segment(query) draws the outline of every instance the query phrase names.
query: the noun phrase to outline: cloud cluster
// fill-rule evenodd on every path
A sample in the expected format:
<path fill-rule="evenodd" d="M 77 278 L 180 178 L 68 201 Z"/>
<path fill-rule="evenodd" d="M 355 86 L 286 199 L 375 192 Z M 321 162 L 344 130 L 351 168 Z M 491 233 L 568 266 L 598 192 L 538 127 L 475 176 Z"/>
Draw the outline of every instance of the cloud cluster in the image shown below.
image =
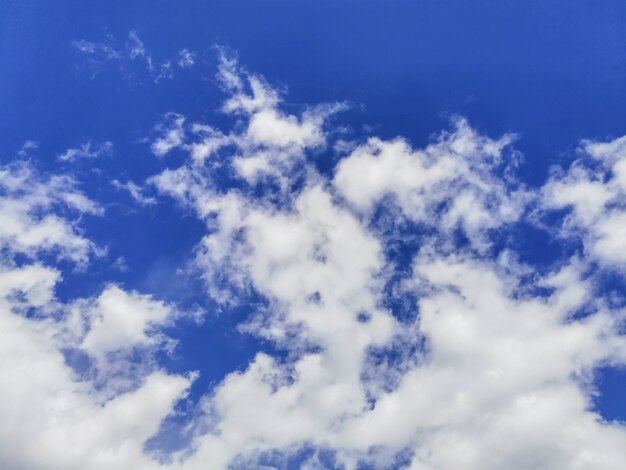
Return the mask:
<path fill-rule="evenodd" d="M 153 359 L 155 351 L 168 346 L 158 329 L 177 315 L 174 308 L 151 298 L 112 284 L 94 297 L 63 303 L 54 297 L 55 286 L 62 280 L 59 267 L 47 266 L 42 259 L 55 255 L 85 268 L 96 246 L 80 233 L 70 214 L 100 215 L 103 210 L 78 190 L 74 181 L 68 176 L 43 177 L 28 162 L 0 167 L 0 211 L 3 220 L 0 238 L 0 383 L 0 412 L 3 417 L 0 427 L 0 467 L 16 469 L 59 468 L 63 469 L 152 468 L 156 465 L 143 454 L 143 443 L 158 430 L 159 424 L 190 385 L 191 377 L 173 376 L 160 369 Z"/>
<path fill-rule="evenodd" d="M 402 138 L 389 141 L 374 138 L 352 150 L 337 166 L 331 181 L 320 176 L 310 164 L 299 166 L 309 147 L 325 144 L 329 134 L 305 115 L 288 117 L 280 112 L 278 94 L 259 77 L 240 72 L 234 60 L 224 57 L 219 75 L 230 96 L 222 109 L 245 117 L 243 131 L 233 136 L 212 131 L 207 148 L 222 148 L 214 142 L 236 143 L 232 152 L 197 154 L 197 144 L 187 142 L 181 132 L 177 146 L 189 152 L 191 163 L 151 179 L 159 189 L 195 209 L 210 230 L 197 247 L 197 262 L 211 294 L 224 303 L 243 298 L 252 290 L 270 300 L 269 308 L 255 313 L 242 330 L 268 339 L 288 352 L 288 362 L 260 353 L 245 372 L 231 374 L 204 403 L 213 430 L 195 440 L 195 452 L 184 465 L 200 469 L 205 461 L 220 467 L 254 465 L 278 451 L 288 455 L 305 446 L 334 452 L 335 465 L 353 469 L 362 461 L 381 469 L 404 465 L 414 469 L 439 468 L 616 468 L 625 458 L 626 431 L 620 424 L 604 422 L 592 409 L 594 370 L 601 365 L 625 363 L 626 343 L 621 335 L 624 312 L 610 308 L 598 294 L 588 257 L 561 260 L 549 273 L 532 275 L 532 267 L 520 265 L 507 250 L 494 251 L 490 238 L 496 230 L 518 230 L 529 204 L 547 205 L 551 194 L 567 194 L 555 185 L 572 185 L 572 173 L 550 180 L 540 191 L 528 189 L 512 175 L 519 156 L 509 148 L 515 136 L 493 139 L 480 135 L 462 118 L 425 148 L 415 150 Z M 402 289 L 418 297 L 414 322 L 401 322 L 384 306 L 390 291 L 385 290 L 386 272 L 395 262 L 384 255 L 389 241 L 377 227 L 379 211 L 388 211 L 397 223 L 409 219 L 413 233 L 400 233 L 407 244 L 418 243 L 418 251 Z M 212 177 L 211 155 L 249 185 L 264 184 L 265 192 L 253 197 L 245 187 L 224 188 Z M 293 187 L 288 199 L 273 196 Z M 611 169 L 620 160 L 611 151 Z M 402 358 L 406 365 L 389 359 L 394 356 Z"/>
<path fill-rule="evenodd" d="M 339 163 L 334 180 L 334 184 L 347 201 L 361 212 L 369 212 L 384 198 L 391 198 L 405 216 L 419 224 L 437 227 L 438 237 L 459 229 L 469 238 L 476 247 L 488 244 L 485 235 L 487 231 L 518 220 L 522 214 L 530 196 L 525 190 L 513 181 L 500 178 L 495 170 L 507 171 L 499 167 L 514 164 L 516 159 L 503 163 L 503 152 L 515 138 L 509 134 L 497 140 L 478 135 L 464 119 L 456 118 L 452 132 L 443 132 L 436 141 L 422 150 L 413 151 L 407 142 L 401 138 L 391 141 L 383 141 L 374 137 Z"/>
<path fill-rule="evenodd" d="M 112 284 L 94 297 L 61 304 L 52 293 L 61 273 L 36 261 L 38 252 L 52 252 L 85 264 L 93 248 L 63 211 L 100 212 L 99 206 L 80 193 L 69 177 L 38 178 L 29 166 L 9 166 L 0 170 L 0 213 L 12 215 L 16 222 L 0 239 L 6 251 L 0 293 L 2 376 L 0 439 L 0 463 L 9 468 L 170 468 L 174 469 L 283 468 L 290 459 L 306 469 L 322 468 L 493 469 L 617 469 L 626 459 L 626 429 L 621 423 L 604 421 L 593 408 L 595 371 L 600 367 L 626 365 L 625 312 L 614 300 L 605 298 L 597 281 L 604 269 L 624 270 L 626 140 L 582 143 L 584 155 L 568 169 L 555 173 L 542 188 L 528 188 L 514 176 L 518 158 L 511 134 L 496 139 L 480 134 L 460 117 L 423 148 L 414 148 L 404 139 L 370 139 L 351 149 L 328 175 L 320 173 L 312 162 L 318 152 L 332 152 L 332 115 L 346 107 L 340 103 L 305 108 L 299 113 L 287 113 L 281 107 L 281 94 L 259 76 L 242 69 L 234 58 L 222 52 L 218 78 L 227 96 L 222 111 L 237 118 L 235 129 L 227 132 L 172 112 L 158 126 L 150 150 L 165 162 L 171 151 L 185 154 L 184 163 L 148 178 L 147 185 L 194 213 L 206 224 L 206 233 L 197 243 L 192 271 L 204 280 L 207 294 L 227 308 L 260 297 L 265 301 L 239 325 L 240 332 L 257 336 L 272 344 L 275 353 L 258 352 L 244 370 L 234 371 L 200 399 L 191 419 L 180 431 L 188 443 L 159 462 L 143 449 L 195 377 L 169 374 L 160 368 L 154 352 L 174 347 L 162 328 L 177 319 L 176 307 Z M 519 261 L 514 247 L 493 243 L 533 222 L 532 217 L 556 210 L 566 211 L 558 234 L 580 239 L 584 249 L 541 272 Z M 403 317 L 389 305 L 402 296 L 411 296 L 413 316 Z M 116 182 L 142 204 L 148 204 L 139 185 Z M 17 253 L 27 253 L 33 261 L 20 266 Z M 143 56 L 137 43 L 131 53 Z"/>
<path fill-rule="evenodd" d="M 564 234 L 582 238 L 588 256 L 605 266 L 623 270 L 626 266 L 626 136 L 606 142 L 583 141 L 580 151 L 583 155 L 571 165 L 567 171 L 561 170 L 543 188 L 544 204 L 550 209 L 568 209 L 569 213 L 565 219 L 563 228 Z"/>
<path fill-rule="evenodd" d="M 188 151 L 198 166 L 202 166 L 207 158 L 214 157 L 226 148 L 228 154 L 239 153 L 230 162 L 239 177 L 253 185 L 268 175 L 280 182 L 285 189 L 294 168 L 305 163 L 307 152 L 325 148 L 328 132 L 323 127 L 330 116 L 346 108 L 344 103 L 325 104 L 309 108 L 297 116 L 283 112 L 279 106 L 281 99 L 279 93 L 261 77 L 242 70 L 236 60 L 220 50 L 219 82 L 229 97 L 222 106 L 222 112 L 241 118 L 240 131 L 225 133 L 203 123 L 193 123 L 185 128 L 185 117 L 172 113 L 165 117 L 165 122 L 159 126 L 160 136 L 154 140 L 150 149 L 160 157 L 178 147 Z M 190 138 L 186 140 L 187 133 Z"/>
<path fill-rule="evenodd" d="M 76 183 L 72 177 L 64 175 L 60 176 L 56 175 L 42 181 L 37 176 L 34 169 L 28 164 L 21 162 L 0 167 L 0 210 L 3 222 L 0 227 L 0 244 L 10 253 L 18 252 L 34 257 L 41 251 L 55 248 L 59 257 L 66 258 L 78 263 L 85 263 L 90 253 L 96 249 L 95 245 L 81 235 L 76 225 L 69 220 L 58 215 L 56 209 L 65 210 L 69 209 L 88 214 L 102 214 L 102 207 L 85 197 L 76 187 Z"/>

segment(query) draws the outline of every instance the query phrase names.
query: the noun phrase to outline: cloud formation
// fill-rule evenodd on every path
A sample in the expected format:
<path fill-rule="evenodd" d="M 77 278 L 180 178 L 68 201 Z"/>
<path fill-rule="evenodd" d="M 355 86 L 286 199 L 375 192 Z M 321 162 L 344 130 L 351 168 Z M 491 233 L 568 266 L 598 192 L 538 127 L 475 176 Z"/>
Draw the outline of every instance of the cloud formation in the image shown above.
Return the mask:
<path fill-rule="evenodd" d="M 562 228 L 565 235 L 578 237 L 582 239 L 588 256 L 605 266 L 623 270 L 626 265 L 626 172 L 626 138 L 622 137 L 606 142 L 582 141 L 580 152 L 582 154 L 566 171 L 561 170 L 543 187 L 544 204 L 551 209 L 569 209 Z"/>
<path fill-rule="evenodd" d="M 0 376 L 1 388 L 0 412 L 4 418 L 0 427 L 0 467 L 17 469 L 56 468 L 77 469 L 81 468 L 102 469 L 117 466 L 128 468 L 152 468 L 156 466 L 143 455 L 143 443 L 158 430 L 159 424 L 190 384 L 191 378 L 171 375 L 161 370 L 152 359 L 154 352 L 165 343 L 157 329 L 172 317 L 173 311 L 170 306 L 133 291 L 128 292 L 115 285 L 109 285 L 97 296 L 64 303 L 56 299 L 54 291 L 61 278 L 61 270 L 46 265 L 40 258 L 53 254 L 85 267 L 94 252 L 94 244 L 82 235 L 70 217 L 72 213 L 99 215 L 103 210 L 77 189 L 74 181 L 68 176 L 43 177 L 28 163 L 3 166 L 0 171 L 2 226 L 0 272 L 1 281 L 0 296 Z"/>
<path fill-rule="evenodd" d="M 82 213 L 99 215 L 104 211 L 100 206 L 76 189 L 76 181 L 69 175 L 56 175 L 44 180 L 38 178 L 36 172 L 28 163 L 17 162 L 0 168 L 0 211 L 3 221 L 0 230 L 0 243 L 10 253 L 21 253 L 33 257 L 43 250 L 55 249 L 59 257 L 66 258 L 78 263 L 85 263 L 92 252 L 96 249 L 94 244 L 80 234 L 79 230 L 73 222 L 58 215 L 57 211 L 73 210 Z"/>
<path fill-rule="evenodd" d="M 217 78 L 227 96 L 221 110 L 237 120 L 233 130 L 223 130 L 172 112 L 158 124 L 150 148 L 165 168 L 145 181 L 160 197 L 146 198 L 136 183 L 113 182 L 142 205 L 163 203 L 170 198 L 204 222 L 206 231 L 196 246 L 191 274 L 203 279 L 206 293 L 226 309 L 260 296 L 265 302 L 238 326 L 241 333 L 257 336 L 271 344 L 275 352 L 258 352 L 244 370 L 233 371 L 200 399 L 187 423 L 178 431 L 186 443 L 181 450 L 151 454 L 145 446 L 192 384 L 197 374 L 177 375 L 161 368 L 155 354 L 176 348 L 165 329 L 182 315 L 174 305 L 111 283 L 95 296 L 62 303 L 53 294 L 62 273 L 37 258 L 47 252 L 86 266 L 95 249 L 70 214 L 102 214 L 100 206 L 86 197 L 70 176 L 43 177 L 25 163 L 0 169 L 0 214 L 9 221 L 0 232 L 3 253 L 0 289 L 1 381 L 0 463 L 8 468 L 171 468 L 175 469 L 282 468 L 289 459 L 299 459 L 300 468 L 335 468 L 480 469 L 617 469 L 626 459 L 626 427 L 603 419 L 593 408 L 596 369 L 626 364 L 623 303 L 603 296 L 597 279 L 608 269 L 624 273 L 626 137 L 608 142 L 583 141 L 580 158 L 567 169 L 556 171 L 541 188 L 528 187 L 514 175 L 519 159 L 512 134 L 496 138 L 482 135 L 459 117 L 421 149 L 402 139 L 373 138 L 352 147 L 327 175 L 315 167 L 315 155 L 335 149 L 334 115 L 347 107 L 335 102 L 287 113 L 282 107 L 282 95 L 261 77 L 247 71 L 222 50 Z M 559 209 L 565 213 L 553 236 L 558 243 L 578 240 L 583 248 L 543 269 L 524 263 L 506 236 Z M 135 59 L 148 55 L 138 37 L 128 49 Z M 165 165 L 174 150 L 185 156 L 182 162 Z M 85 49 L 105 55 L 107 49 L 81 44 Z M 402 300 L 403 310 L 391 306 Z"/>
<path fill-rule="evenodd" d="M 515 179 L 516 152 L 508 150 L 515 136 L 493 139 L 478 134 L 461 118 L 425 148 L 414 150 L 403 138 L 389 141 L 373 138 L 339 161 L 331 181 L 320 176 L 311 165 L 298 166 L 310 145 L 323 145 L 328 135 L 319 124 L 306 128 L 307 117 L 281 114 L 278 95 L 259 77 L 241 73 L 234 59 L 224 58 L 219 76 L 231 95 L 222 109 L 245 117 L 243 133 L 226 138 L 237 143 L 234 152 L 220 154 L 220 159 L 229 159 L 232 171 L 251 185 L 279 181 L 279 193 L 302 181 L 286 200 L 268 190 L 259 198 L 238 187 L 224 191 L 194 156 L 194 144 L 179 144 L 190 153 L 190 165 L 166 171 L 152 180 L 158 188 L 196 210 L 208 223 L 210 232 L 198 245 L 197 264 L 216 299 L 229 303 L 253 289 L 270 300 L 270 308 L 254 316 L 243 328 L 274 342 L 293 358 L 286 363 L 260 353 L 245 372 L 229 376 L 205 404 L 210 420 L 220 417 L 212 432 L 196 439 L 197 452 L 185 463 L 194 469 L 211 460 L 220 467 L 252 465 L 276 449 L 287 454 L 303 446 L 334 451 L 335 465 L 353 468 L 362 461 L 383 469 L 404 464 L 409 468 L 613 468 L 623 460 L 624 429 L 617 423 L 607 423 L 591 410 L 594 369 L 605 364 L 623 364 L 626 344 L 620 333 L 624 312 L 610 309 L 597 293 L 587 257 L 561 260 L 549 273 L 530 275 L 532 268 L 515 261 L 514 253 L 492 250 L 491 234 L 523 224 L 525 211 L 542 194 L 550 194 L 554 184 L 569 184 L 568 175 L 534 192 Z M 421 244 L 409 275 L 390 293 L 384 287 L 395 260 L 385 258 L 387 225 L 399 224 L 408 219 L 413 233 L 399 233 L 407 242 Z M 386 296 L 409 292 L 417 298 L 413 323 L 402 323 L 384 305 Z M 258 162 L 259 157 L 272 164 L 244 166 L 242 162 Z M 224 142 L 224 134 L 213 134 L 212 138 Z M 376 216 L 386 210 L 393 218 Z M 393 355 L 408 363 L 393 363 Z"/>

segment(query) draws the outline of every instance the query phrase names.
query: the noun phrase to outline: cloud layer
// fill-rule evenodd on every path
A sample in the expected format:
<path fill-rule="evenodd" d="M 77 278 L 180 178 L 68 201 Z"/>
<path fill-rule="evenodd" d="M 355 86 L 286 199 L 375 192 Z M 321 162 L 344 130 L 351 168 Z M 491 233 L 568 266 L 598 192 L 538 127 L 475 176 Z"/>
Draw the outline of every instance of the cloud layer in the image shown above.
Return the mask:
<path fill-rule="evenodd" d="M 196 378 L 198 373 L 173 374 L 159 364 L 158 355 L 177 348 L 166 328 L 188 315 L 174 305 L 110 282 L 94 297 L 61 302 L 53 292 L 63 273 L 58 266 L 45 264 L 51 255 L 85 269 L 101 250 L 80 230 L 79 216 L 102 216 L 103 208 L 84 194 L 70 175 L 45 176 L 26 162 L 0 167 L 1 260 L 0 315 L 0 381 L 0 465 L 9 468 L 42 469 L 179 468 L 184 470 L 234 468 L 283 468 L 288 460 L 308 469 L 324 468 L 491 469 L 617 469 L 626 459 L 626 429 L 620 422 L 605 422 L 593 407 L 596 369 L 626 363 L 623 299 L 605 296 L 599 279 L 607 273 L 625 274 L 626 137 L 607 142 L 582 141 L 578 158 L 569 168 L 555 170 L 543 187 L 530 188 L 514 175 L 519 159 L 512 134 L 495 138 L 479 134 L 464 118 L 456 118 L 425 147 L 416 149 L 405 139 L 370 138 L 349 147 L 329 172 L 316 166 L 317 156 L 335 152 L 342 102 L 310 106 L 296 113 L 284 110 L 283 95 L 260 76 L 244 70 L 233 57 L 221 51 L 218 81 L 227 97 L 220 110 L 237 121 L 232 130 L 223 130 L 172 111 L 155 126 L 150 148 L 164 168 L 141 184 L 113 180 L 114 187 L 127 190 L 139 205 L 178 203 L 182 214 L 191 211 L 207 228 L 196 246 L 188 275 L 201 279 L 207 295 L 227 309 L 260 297 L 265 301 L 239 325 L 240 333 L 263 338 L 275 352 L 258 352 L 244 370 L 234 371 L 203 395 L 178 433 L 186 445 L 171 453 L 147 448 Z M 530 265 L 510 239 L 550 218 L 559 220 L 546 231 L 553 240 L 569 248 L 567 257 L 553 260 L 548 268 Z M 118 61 L 118 50 L 82 41 L 74 44 L 81 52 Z M 134 59 L 147 56 L 140 40 L 130 35 L 125 54 Z M 93 155 L 95 148 L 82 146 L 64 160 Z M 179 67 L 192 66 L 193 53 L 181 51 Z"/>

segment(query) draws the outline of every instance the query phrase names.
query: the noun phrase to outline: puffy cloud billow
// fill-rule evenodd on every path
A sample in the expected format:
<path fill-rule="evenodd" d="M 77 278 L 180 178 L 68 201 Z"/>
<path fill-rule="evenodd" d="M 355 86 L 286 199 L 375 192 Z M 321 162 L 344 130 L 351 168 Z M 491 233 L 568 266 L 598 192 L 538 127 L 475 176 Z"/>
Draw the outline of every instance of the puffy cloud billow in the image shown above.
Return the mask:
<path fill-rule="evenodd" d="M 91 260 L 103 252 L 81 227 L 81 217 L 102 217 L 105 207 L 87 197 L 71 175 L 46 176 L 24 161 L 0 167 L 0 382 L 0 467 L 15 469 L 154 469 L 299 468 L 511 469 L 618 469 L 626 462 L 626 426 L 605 419 L 594 409 L 597 370 L 626 365 L 623 298 L 603 290 L 601 279 L 609 273 L 622 281 L 626 268 L 626 139 L 581 142 L 578 159 L 566 168 L 555 170 L 542 187 L 529 187 L 515 175 L 520 158 L 513 135 L 483 136 L 464 118 L 456 118 L 425 147 L 416 149 L 408 140 L 373 137 L 350 146 L 330 171 L 317 167 L 318 156 L 335 152 L 344 102 L 310 106 L 293 115 L 282 106 L 283 94 L 222 51 L 217 79 L 227 97 L 220 110 L 237 121 L 231 131 L 172 112 L 154 126 L 150 148 L 164 168 L 142 183 L 113 181 L 116 188 L 128 190 L 139 206 L 177 203 L 181 217 L 192 212 L 204 225 L 205 234 L 197 241 L 187 275 L 201 279 L 204 293 L 225 310 L 253 304 L 238 330 L 273 345 L 204 392 L 177 431 L 182 445 L 159 448 L 164 423 L 178 413 L 177 402 L 185 398 L 199 372 L 173 373 L 158 358 L 178 347 L 170 327 L 187 315 L 176 305 L 111 282 L 91 297 L 59 301 L 54 292 L 63 274 L 55 259 L 89 271 Z M 514 241 L 546 219 L 553 221 L 544 232 L 567 254 L 536 267 Z M 82 50 L 111 55 L 107 49 L 83 43 Z M 66 160 L 97 151 L 82 148 Z M 194 62 L 192 54 L 183 54 L 185 65 Z"/>

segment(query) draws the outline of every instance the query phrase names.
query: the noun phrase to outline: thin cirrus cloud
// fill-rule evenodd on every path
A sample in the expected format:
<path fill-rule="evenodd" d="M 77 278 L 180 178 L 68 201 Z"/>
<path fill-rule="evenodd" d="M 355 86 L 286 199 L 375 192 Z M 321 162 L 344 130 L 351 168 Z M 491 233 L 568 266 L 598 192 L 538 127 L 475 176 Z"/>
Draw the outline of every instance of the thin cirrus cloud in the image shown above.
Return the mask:
<path fill-rule="evenodd" d="M 79 53 L 83 60 L 79 62 L 79 67 L 85 67 L 93 79 L 108 66 L 113 65 L 128 79 L 134 78 L 139 73 L 148 77 L 156 84 L 164 80 L 171 79 L 174 75 L 174 65 L 181 69 L 189 69 L 194 65 L 196 58 L 196 53 L 186 48 L 181 49 L 176 57 L 168 59 L 154 59 L 151 51 L 146 47 L 136 31 L 131 30 L 123 44 L 110 35 L 105 42 L 94 42 L 83 39 L 71 41 L 71 46 Z"/>
<path fill-rule="evenodd" d="M 86 197 L 67 174 L 44 178 L 26 163 L 2 167 L 0 213 L 12 223 L 3 224 L 1 309 L 0 463 L 8 468 L 154 468 L 203 469 L 279 467 L 300 454 L 300 468 L 379 468 L 436 469 L 619 468 L 626 459 L 626 427 L 603 419 L 593 409 L 595 371 L 600 367 L 625 365 L 624 311 L 614 299 L 604 298 L 598 279 L 609 270 L 624 271 L 624 138 L 608 142 L 582 141 L 579 160 L 553 174 L 541 187 L 530 187 L 514 175 L 518 159 L 514 134 L 493 138 L 481 134 L 460 117 L 423 148 L 415 148 L 405 139 L 372 138 L 350 146 L 329 174 L 317 169 L 314 156 L 336 148 L 336 124 L 345 103 L 311 106 L 298 113 L 284 111 L 283 96 L 262 77 L 243 69 L 235 58 L 222 52 L 217 77 L 226 97 L 221 111 L 238 119 L 234 129 L 226 130 L 170 112 L 157 126 L 150 147 L 163 167 L 144 184 L 112 182 L 142 205 L 176 201 L 182 213 L 193 212 L 207 227 L 195 248 L 190 273 L 203 281 L 203 290 L 226 310 L 261 295 L 265 307 L 251 310 L 237 329 L 272 344 L 277 353 L 258 351 L 243 370 L 234 370 L 195 403 L 193 411 L 177 432 L 183 445 L 166 452 L 145 444 L 166 440 L 161 424 L 173 417 L 199 373 L 172 373 L 159 363 L 157 355 L 176 350 L 176 338 L 165 332 L 187 314 L 172 304 L 110 282 L 95 296 L 60 302 L 53 293 L 62 273 L 39 257 L 51 253 L 87 266 L 96 248 L 78 228 L 78 216 L 101 216 L 100 204 Z M 506 236 L 556 212 L 566 212 L 549 235 L 558 244 L 577 239 L 582 246 L 544 270 L 527 263 Z M 414 253 L 404 269 L 391 247 L 402 243 Z M 403 317 L 388 306 L 391 300 L 414 298 Z M 143 192 L 149 188 L 162 196 L 148 201 Z M 135 58 L 147 55 L 135 42 Z M 168 159 L 176 149 L 185 159 Z M 82 370 L 71 358 L 84 358 Z"/>
<path fill-rule="evenodd" d="M 62 153 L 58 155 L 58 159 L 62 161 L 70 162 L 81 159 L 90 159 L 105 156 L 111 156 L 113 152 L 113 142 L 107 141 L 100 143 L 96 143 L 91 141 L 87 141 L 76 147 L 69 148 Z"/>
<path fill-rule="evenodd" d="M 141 205 L 149 205 L 156 204 L 157 200 L 153 197 L 145 196 L 143 192 L 143 188 L 138 185 L 132 181 L 128 181 L 125 183 L 120 182 L 119 180 L 115 179 L 111 183 L 116 189 L 120 190 L 124 190 L 128 192 L 133 200 L 137 203 Z"/>

